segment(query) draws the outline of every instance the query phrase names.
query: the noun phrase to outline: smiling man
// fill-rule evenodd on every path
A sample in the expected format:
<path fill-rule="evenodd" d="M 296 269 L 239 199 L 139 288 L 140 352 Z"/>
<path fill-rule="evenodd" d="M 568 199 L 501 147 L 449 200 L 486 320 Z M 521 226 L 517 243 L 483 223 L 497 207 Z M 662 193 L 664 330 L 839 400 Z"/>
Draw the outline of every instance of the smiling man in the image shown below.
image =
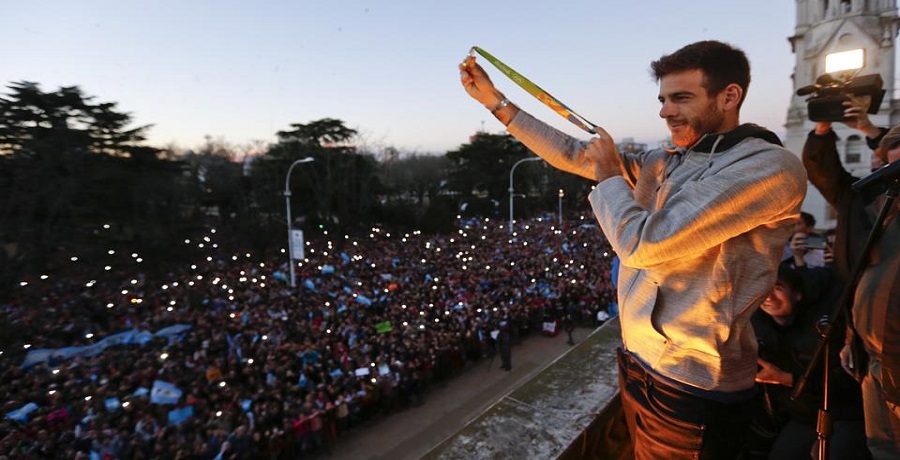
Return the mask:
<path fill-rule="evenodd" d="M 666 120 L 676 149 L 620 155 L 611 136 L 599 127 L 598 136 L 588 143 L 566 135 L 531 116 L 506 99 L 471 55 L 460 65 L 461 81 L 468 94 L 486 107 L 519 140 L 555 167 L 599 182 L 588 198 L 600 225 L 621 260 L 618 289 L 623 341 L 619 365 L 621 395 L 637 459 L 736 458 L 744 444 L 753 399 L 757 360 L 756 342 L 749 319 L 772 287 L 783 245 L 799 213 L 806 187 L 806 174 L 797 157 L 782 147 L 776 135 L 756 125 L 739 123 L 739 112 L 750 82 L 749 63 L 742 51 L 719 41 L 693 43 L 650 64 L 659 85 L 660 117 Z"/>

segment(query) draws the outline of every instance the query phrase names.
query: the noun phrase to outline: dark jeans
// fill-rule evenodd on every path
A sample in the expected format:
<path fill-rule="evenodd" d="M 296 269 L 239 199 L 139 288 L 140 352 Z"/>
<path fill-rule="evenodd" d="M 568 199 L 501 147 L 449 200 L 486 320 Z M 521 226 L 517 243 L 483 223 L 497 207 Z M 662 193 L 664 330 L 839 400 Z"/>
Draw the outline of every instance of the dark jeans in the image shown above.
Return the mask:
<path fill-rule="evenodd" d="M 721 403 L 684 392 L 648 373 L 639 362 L 620 349 L 618 355 L 620 393 L 629 430 L 634 446 L 634 458 L 638 460 L 653 459 L 675 460 L 680 459 L 733 459 L 738 457 L 745 445 L 754 399 L 737 403 Z"/>

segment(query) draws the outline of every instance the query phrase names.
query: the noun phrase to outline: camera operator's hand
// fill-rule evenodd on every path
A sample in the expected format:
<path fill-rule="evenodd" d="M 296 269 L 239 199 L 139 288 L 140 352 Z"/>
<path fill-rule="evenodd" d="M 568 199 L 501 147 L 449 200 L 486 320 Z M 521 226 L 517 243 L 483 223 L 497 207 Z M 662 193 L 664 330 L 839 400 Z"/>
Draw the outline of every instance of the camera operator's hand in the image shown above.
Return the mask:
<path fill-rule="evenodd" d="M 849 101 L 846 101 L 842 104 L 845 106 L 843 123 L 852 128 L 856 129 L 866 135 L 867 137 L 874 138 L 880 134 L 879 128 L 874 125 L 869 118 L 867 113 L 871 102 L 871 96 L 855 97 L 851 95 Z"/>

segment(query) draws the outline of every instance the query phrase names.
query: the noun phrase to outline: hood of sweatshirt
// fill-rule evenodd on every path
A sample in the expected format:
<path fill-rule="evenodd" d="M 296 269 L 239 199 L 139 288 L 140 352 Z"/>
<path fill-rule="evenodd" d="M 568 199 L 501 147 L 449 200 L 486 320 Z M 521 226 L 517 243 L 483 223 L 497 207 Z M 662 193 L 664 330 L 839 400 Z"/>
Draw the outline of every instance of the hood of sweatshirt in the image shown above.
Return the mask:
<path fill-rule="evenodd" d="M 729 131 L 721 133 L 711 133 L 705 135 L 689 149 L 697 152 L 708 153 L 713 153 L 727 151 L 745 139 L 750 138 L 758 138 L 779 146 L 783 146 L 777 135 L 770 131 L 758 125 L 750 123 L 745 123 Z"/>

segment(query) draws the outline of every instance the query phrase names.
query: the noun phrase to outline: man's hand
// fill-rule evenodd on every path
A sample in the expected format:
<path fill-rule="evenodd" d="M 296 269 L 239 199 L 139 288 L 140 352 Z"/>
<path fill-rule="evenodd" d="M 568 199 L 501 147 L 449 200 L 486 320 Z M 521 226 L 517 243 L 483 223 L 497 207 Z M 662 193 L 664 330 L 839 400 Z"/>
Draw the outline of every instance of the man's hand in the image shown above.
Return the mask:
<path fill-rule="evenodd" d="M 461 83 L 468 94 L 482 104 L 489 110 L 495 109 L 504 97 L 495 87 L 490 78 L 485 71 L 476 61 L 475 56 L 467 56 L 459 66 Z"/>
<path fill-rule="evenodd" d="M 856 379 L 855 367 L 855 363 L 853 362 L 851 346 L 847 343 L 841 350 L 839 354 L 840 359 L 842 368 L 850 375 Z"/>
<path fill-rule="evenodd" d="M 585 151 L 585 158 L 592 164 L 595 174 L 595 179 L 600 182 L 612 177 L 621 175 L 624 168 L 624 164 L 622 158 L 617 149 L 613 139 L 606 131 L 599 127 L 596 127 L 597 137 L 591 140 Z"/>
<path fill-rule="evenodd" d="M 776 366 L 758 357 L 758 364 L 760 368 L 755 379 L 757 382 L 762 383 L 777 384 L 789 387 L 793 387 L 793 375 L 780 369 Z"/>

